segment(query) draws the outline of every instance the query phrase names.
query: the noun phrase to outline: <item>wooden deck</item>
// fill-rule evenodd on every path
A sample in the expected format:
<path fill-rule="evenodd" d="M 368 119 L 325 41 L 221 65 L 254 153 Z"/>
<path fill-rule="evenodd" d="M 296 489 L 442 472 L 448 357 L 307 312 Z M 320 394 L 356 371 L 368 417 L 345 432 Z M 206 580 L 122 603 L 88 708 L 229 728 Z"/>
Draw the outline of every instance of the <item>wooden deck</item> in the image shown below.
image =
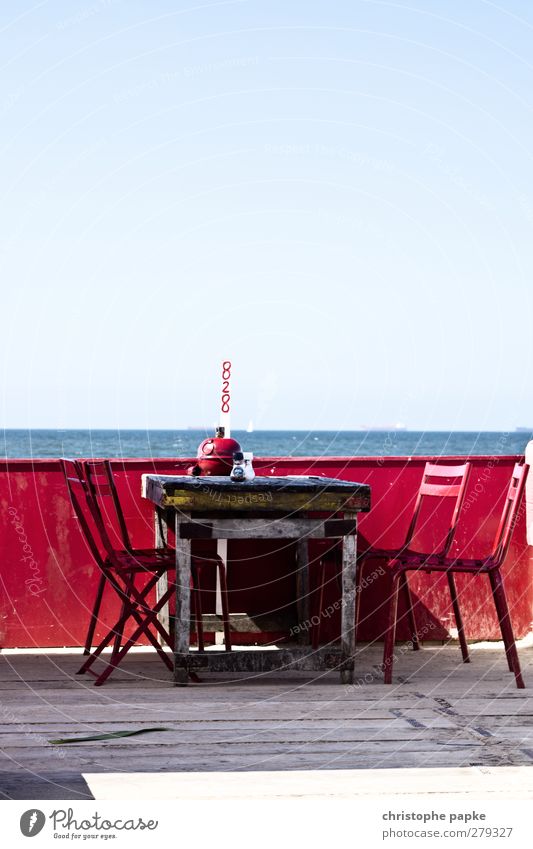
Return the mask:
<path fill-rule="evenodd" d="M 528 689 L 516 690 L 501 648 L 473 648 L 473 663 L 463 666 L 457 646 L 426 646 L 417 654 L 399 645 L 393 686 L 383 686 L 378 668 L 382 647 L 361 647 L 356 661 L 356 685 L 341 685 L 331 672 L 318 678 L 302 673 L 272 674 L 255 679 L 234 681 L 219 675 L 187 688 L 173 688 L 170 674 L 150 653 L 132 653 L 104 687 L 95 689 L 89 676 L 75 676 L 80 654 L 4 652 L 0 658 L 0 732 L 1 736 L 0 789 L 2 798 L 48 799 L 157 797 L 210 796 L 211 792 L 250 795 L 261 786 L 291 795 L 291 774 L 303 794 L 313 796 L 318 782 L 326 795 L 361 794 L 402 786 L 407 793 L 411 776 L 418 776 L 418 785 L 458 791 L 461 787 L 475 789 L 481 780 L 489 793 L 514 788 L 514 794 L 533 797 L 533 647 L 519 649 Z M 146 727 L 164 727 L 170 730 L 108 741 L 55 746 L 49 740 Z M 261 774 L 251 782 L 249 772 Z"/>

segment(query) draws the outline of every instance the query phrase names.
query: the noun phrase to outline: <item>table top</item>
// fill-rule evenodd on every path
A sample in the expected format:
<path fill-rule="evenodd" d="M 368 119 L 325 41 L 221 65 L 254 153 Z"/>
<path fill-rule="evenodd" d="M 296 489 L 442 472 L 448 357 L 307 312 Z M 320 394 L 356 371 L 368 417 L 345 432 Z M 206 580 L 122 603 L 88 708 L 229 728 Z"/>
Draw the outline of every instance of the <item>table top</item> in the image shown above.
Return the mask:
<path fill-rule="evenodd" d="M 368 511 L 370 507 L 370 487 L 366 484 L 317 476 L 257 476 L 251 481 L 234 482 L 227 476 L 195 476 L 181 475 L 177 476 L 144 474 L 143 479 L 143 496 L 161 508 L 173 507 L 188 511 L 284 511 Z"/>

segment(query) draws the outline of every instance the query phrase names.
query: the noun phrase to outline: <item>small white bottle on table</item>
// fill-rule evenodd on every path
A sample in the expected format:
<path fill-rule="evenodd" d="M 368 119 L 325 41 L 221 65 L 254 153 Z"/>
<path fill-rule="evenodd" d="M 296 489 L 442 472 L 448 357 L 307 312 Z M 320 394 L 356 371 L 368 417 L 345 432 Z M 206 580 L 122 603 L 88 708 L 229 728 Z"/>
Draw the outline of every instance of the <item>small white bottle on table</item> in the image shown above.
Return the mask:
<path fill-rule="evenodd" d="M 243 452 L 244 464 L 244 479 L 248 481 L 255 479 L 255 472 L 252 465 L 253 457 L 253 452 Z"/>

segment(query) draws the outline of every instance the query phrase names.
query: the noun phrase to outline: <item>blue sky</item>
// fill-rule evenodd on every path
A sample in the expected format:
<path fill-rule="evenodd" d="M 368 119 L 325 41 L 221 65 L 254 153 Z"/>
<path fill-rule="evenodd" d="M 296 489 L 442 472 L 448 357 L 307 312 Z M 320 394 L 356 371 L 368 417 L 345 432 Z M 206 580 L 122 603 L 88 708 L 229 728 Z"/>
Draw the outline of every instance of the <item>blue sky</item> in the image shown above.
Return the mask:
<path fill-rule="evenodd" d="M 30 2 L 5 0 L 0 6 L 0 252 L 2 291 L 2 420 L 6 427 L 176 427 L 211 424 L 216 418 L 220 361 L 233 360 L 233 424 L 272 428 L 349 428 L 398 422 L 420 429 L 502 429 L 531 424 L 533 214 L 532 179 L 533 6 L 527 2 L 411 0 L 407 2 L 178 2 L 107 0 Z"/>

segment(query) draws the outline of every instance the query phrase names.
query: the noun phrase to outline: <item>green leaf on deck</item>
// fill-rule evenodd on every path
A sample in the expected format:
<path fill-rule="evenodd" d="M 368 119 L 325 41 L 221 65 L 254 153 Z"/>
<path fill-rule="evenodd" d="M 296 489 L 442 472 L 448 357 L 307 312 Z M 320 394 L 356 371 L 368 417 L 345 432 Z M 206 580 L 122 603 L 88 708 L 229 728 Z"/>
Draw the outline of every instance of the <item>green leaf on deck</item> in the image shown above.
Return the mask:
<path fill-rule="evenodd" d="M 169 731 L 173 729 L 162 727 L 152 727 L 133 730 L 126 730 L 83 737 L 71 738 L 62 738 L 54 740 L 50 740 L 49 743 L 56 745 L 60 745 L 87 742 L 100 741 L 133 736 L 141 734 L 162 731 Z"/>

